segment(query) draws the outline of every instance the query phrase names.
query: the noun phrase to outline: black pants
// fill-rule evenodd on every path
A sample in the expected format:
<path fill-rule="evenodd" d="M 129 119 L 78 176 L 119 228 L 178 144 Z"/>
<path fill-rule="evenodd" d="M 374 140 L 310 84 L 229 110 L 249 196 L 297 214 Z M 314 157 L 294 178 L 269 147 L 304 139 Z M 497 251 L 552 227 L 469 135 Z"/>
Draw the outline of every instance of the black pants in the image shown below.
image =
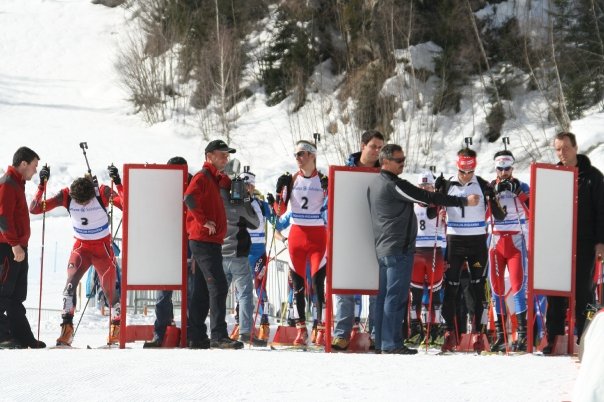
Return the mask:
<path fill-rule="evenodd" d="M 464 297 L 468 313 L 472 319 L 472 332 L 479 332 L 482 317 L 485 306 L 485 278 L 488 255 L 486 240 L 486 235 L 480 235 L 466 236 L 452 235 L 447 237 L 447 254 L 448 268 L 445 272 L 445 286 L 442 310 L 442 314 L 448 330 L 455 329 L 455 318 L 457 314 L 458 293 L 461 283 L 462 268 L 467 260 L 469 273 L 469 285 L 465 291 Z"/>
<path fill-rule="evenodd" d="M 25 250 L 25 259 L 20 262 L 14 261 L 14 257 L 11 246 L 6 243 L 0 243 L 0 340 L 8 338 L 13 338 L 25 346 L 31 345 L 36 341 L 32 332 L 30 325 L 26 316 L 26 310 L 23 304 L 27 296 L 28 258 L 27 250 Z"/>
<path fill-rule="evenodd" d="M 204 322 L 210 312 L 210 339 L 215 340 L 223 339 L 228 337 L 226 320 L 226 302 L 228 291 L 227 281 L 222 264 L 222 254 L 221 245 L 216 243 L 202 242 L 190 240 L 189 245 L 196 263 L 195 272 L 190 273 L 189 288 L 188 331 L 190 341 L 199 341 L 207 338 L 207 327 Z"/>
<path fill-rule="evenodd" d="M 595 303 L 595 297 L 593 285 L 593 280 L 595 261 L 595 245 L 590 242 L 581 242 L 577 241 L 577 250 L 575 280 L 575 325 L 577 336 L 579 341 L 582 335 L 586 319 L 585 313 L 587 305 Z M 552 296 L 547 297 L 548 305 L 546 319 L 546 326 L 549 340 L 553 341 L 555 336 L 564 334 L 566 311 L 568 307 L 568 299 L 564 297 Z"/>

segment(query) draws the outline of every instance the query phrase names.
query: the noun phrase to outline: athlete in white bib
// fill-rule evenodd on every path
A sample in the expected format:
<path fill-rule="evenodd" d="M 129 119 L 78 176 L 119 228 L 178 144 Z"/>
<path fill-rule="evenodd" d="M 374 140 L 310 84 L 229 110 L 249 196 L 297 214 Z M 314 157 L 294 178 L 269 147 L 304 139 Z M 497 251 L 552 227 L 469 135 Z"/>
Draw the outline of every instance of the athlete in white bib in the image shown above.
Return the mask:
<path fill-rule="evenodd" d="M 293 176 L 284 175 L 279 178 L 277 185 L 277 200 L 274 205 L 274 209 L 279 216 L 283 214 L 285 205 L 290 213 L 291 227 L 289 235 L 289 251 L 293 266 L 291 274 L 299 318 L 296 326 L 298 331 L 294 344 L 299 345 L 306 344 L 308 337 L 305 319 L 305 277 L 307 261 L 310 265 L 311 279 L 314 284 L 313 289 L 323 289 L 319 282 L 324 282 L 325 276 L 324 270 L 320 270 L 321 266 L 321 261 L 325 253 L 326 243 L 327 178 L 316 170 L 316 148 L 311 142 L 302 140 L 297 142 L 295 156 L 299 169 Z M 318 304 L 325 297 L 317 292 Z M 324 333 L 325 329 L 323 324 L 317 330 Z M 281 230 L 281 223 L 278 222 L 277 230 Z"/>
<path fill-rule="evenodd" d="M 62 327 L 61 335 L 57 340 L 57 345 L 71 346 L 74 332 L 73 323 L 73 318 L 77 301 L 76 289 L 81 279 L 90 266 L 94 267 L 100 279 L 100 285 L 108 301 L 112 305 L 111 332 L 108 340 L 109 344 L 117 343 L 119 339 L 119 293 L 116 288 L 116 262 L 111 242 L 110 223 L 106 208 L 112 203 L 122 210 L 122 193 L 123 189 L 117 168 L 112 165 L 109 169 L 109 174 L 116 186 L 118 193 L 114 192 L 110 187 L 103 185 L 99 187 L 88 177 L 79 178 L 74 181 L 69 188 L 65 188 L 49 199 L 43 202 L 44 186 L 40 186 L 30 206 L 30 212 L 35 215 L 59 207 L 64 207 L 69 211 L 74 231 L 75 242 L 72 249 L 67 268 L 67 281 L 63 292 Z"/>
<path fill-rule="evenodd" d="M 495 325 L 497 338 L 491 346 L 492 351 L 506 351 L 506 330 L 507 310 L 504 299 L 505 291 L 504 275 L 506 267 L 509 273 L 510 284 L 517 322 L 517 339 L 512 345 L 512 351 L 526 351 L 527 330 L 526 315 L 527 306 L 526 293 L 528 260 L 526 242 L 528 234 L 528 214 L 529 186 L 512 177 L 514 158 L 512 153 L 506 149 L 496 153 L 494 157 L 497 179 L 491 183 L 496 192 L 500 204 L 507 213 L 504 220 L 496 219 L 492 216 L 488 217 L 491 231 L 489 254 L 489 274 L 496 317 Z"/>
<path fill-rule="evenodd" d="M 488 209 L 498 219 L 505 218 L 505 211 L 498 205 L 491 187 L 484 179 L 474 175 L 476 164 L 476 152 L 466 147 L 459 151 L 457 160 L 458 174 L 455 179 L 446 180 L 441 176 L 436 181 L 437 191 L 442 191 L 449 195 L 466 196 L 473 194 L 478 195 L 483 201 L 472 207 L 447 207 L 447 254 L 448 268 L 445 272 L 445 288 L 442 309 L 442 314 L 446 324 L 446 330 L 442 351 L 451 351 L 456 349 L 465 317 L 457 317 L 457 300 L 464 268 L 467 264 L 469 284 L 464 295 L 471 326 L 469 330 L 473 335 L 474 350 L 480 353 L 485 347 L 481 337 L 487 320 L 483 318 L 483 313 L 486 309 L 485 280 L 487 258 L 487 247 L 486 214 Z"/>

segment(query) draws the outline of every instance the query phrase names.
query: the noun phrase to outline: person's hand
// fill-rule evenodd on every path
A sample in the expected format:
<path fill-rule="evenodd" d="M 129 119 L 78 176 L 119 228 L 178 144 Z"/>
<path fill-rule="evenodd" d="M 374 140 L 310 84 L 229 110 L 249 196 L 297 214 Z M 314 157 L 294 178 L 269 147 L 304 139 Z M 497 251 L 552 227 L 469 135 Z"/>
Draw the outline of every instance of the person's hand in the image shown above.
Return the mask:
<path fill-rule="evenodd" d="M 496 183 L 494 188 L 496 193 L 501 193 L 507 191 L 514 192 L 514 191 L 517 187 L 514 182 L 508 179 L 504 179 Z"/>
<path fill-rule="evenodd" d="M 275 203 L 275 199 L 272 193 L 268 192 L 266 198 L 267 202 L 271 208 L 274 204 Z"/>
<path fill-rule="evenodd" d="M 437 177 L 435 181 L 435 190 L 436 192 L 440 192 L 443 188 L 445 184 L 446 181 L 442 172 L 441 172 L 440 176 Z"/>
<path fill-rule="evenodd" d="M 603 263 L 604 259 L 604 243 L 599 243 L 595 245 L 595 251 L 596 259 Z"/>
<path fill-rule="evenodd" d="M 517 179 L 513 178 L 512 180 L 513 190 L 512 190 L 516 196 L 518 196 L 523 193 L 520 183 L 521 182 Z"/>
<path fill-rule="evenodd" d="M 476 194 L 471 194 L 467 196 L 468 207 L 469 206 L 474 206 L 478 205 L 480 200 L 480 196 Z"/>
<path fill-rule="evenodd" d="M 282 191 L 284 187 L 289 187 L 291 183 L 292 177 L 287 171 L 286 173 L 282 175 L 278 178 L 277 183 L 276 190 L 277 194 L 281 194 Z"/>
<path fill-rule="evenodd" d="M 209 235 L 214 235 L 216 232 L 216 226 L 215 222 L 211 221 L 207 221 L 203 226 L 207 228 L 208 229 Z"/>
<path fill-rule="evenodd" d="M 109 176 L 116 185 L 120 185 L 121 183 L 121 179 L 119 173 L 118 168 L 112 164 L 113 165 L 108 166 L 108 170 Z"/>
<path fill-rule="evenodd" d="M 49 180 L 50 174 L 50 168 L 46 165 L 45 164 L 39 172 L 40 184 L 44 184 L 45 182 Z"/>
<path fill-rule="evenodd" d="M 17 246 L 13 246 L 12 249 L 14 256 L 14 261 L 18 262 L 22 262 L 25 258 L 25 252 L 21 246 L 19 245 L 15 245 Z"/>

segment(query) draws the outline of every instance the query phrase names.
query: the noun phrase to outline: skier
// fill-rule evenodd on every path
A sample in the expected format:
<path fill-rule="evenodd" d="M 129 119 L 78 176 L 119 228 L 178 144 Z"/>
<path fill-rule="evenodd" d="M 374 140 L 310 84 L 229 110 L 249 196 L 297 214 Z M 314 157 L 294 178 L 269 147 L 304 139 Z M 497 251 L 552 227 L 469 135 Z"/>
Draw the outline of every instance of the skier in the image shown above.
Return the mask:
<path fill-rule="evenodd" d="M 278 216 L 283 214 L 287 208 L 291 213 L 291 220 L 292 224 L 289 235 L 289 251 L 293 266 L 292 279 L 299 318 L 297 324 L 297 334 L 293 345 L 303 345 L 307 343 L 308 333 L 306 326 L 305 277 L 307 260 L 310 261 L 312 281 L 318 280 L 318 274 L 326 247 L 326 220 L 325 216 L 327 208 L 327 177 L 316 170 L 316 158 L 317 148 L 309 141 L 301 140 L 296 143 L 296 151 L 294 155 L 299 169 L 294 175 L 285 174 L 279 177 L 277 184 L 277 198 L 274 205 L 274 209 Z M 324 326 L 318 330 L 325 330 Z"/>
<path fill-rule="evenodd" d="M 112 305 L 111 320 L 111 328 L 107 343 L 114 344 L 119 341 L 120 308 L 119 303 L 119 293 L 116 288 L 116 262 L 111 241 L 110 224 L 107 209 L 110 203 L 122 210 L 123 188 L 117 167 L 112 165 L 108 169 L 109 176 L 116 185 L 117 193 L 108 186 L 96 184 L 96 177 L 83 177 L 75 179 L 70 187 L 62 189 L 55 195 L 47 200 L 45 204 L 46 212 L 58 207 L 65 207 L 70 214 L 76 240 L 73 246 L 68 263 L 66 285 L 63 292 L 62 327 L 61 334 L 56 342 L 57 346 L 71 346 L 74 333 L 73 318 L 77 301 L 76 289 L 81 279 L 92 264 L 100 279 L 100 285 L 108 301 Z M 44 209 L 42 198 L 44 191 L 44 186 L 39 186 L 38 190 L 30 205 L 30 213 L 39 215 Z M 51 174 L 45 166 L 39 174 L 44 177 L 48 180 Z"/>
<path fill-rule="evenodd" d="M 457 309 L 457 302 L 461 279 L 462 267 L 467 263 L 469 270 L 470 281 L 466 303 L 471 321 L 470 331 L 474 334 L 474 349 L 479 353 L 485 348 L 480 335 L 483 328 L 482 316 L 485 309 L 485 278 L 488 255 L 487 251 L 486 222 L 487 204 L 495 219 L 502 220 L 505 216 L 505 212 L 496 201 L 493 190 L 487 181 L 473 173 L 476 166 L 476 152 L 466 147 L 457 152 L 457 157 L 458 176 L 454 179 L 446 180 L 441 173 L 435 182 L 436 190 L 449 195 L 463 196 L 472 194 L 478 196 L 481 201 L 475 206 L 462 208 L 458 207 L 447 207 L 447 254 L 448 268 L 445 272 L 445 287 L 442 314 L 446 324 L 446 329 L 444 343 L 442 347 L 442 351 L 451 351 L 456 348 L 458 335 L 455 318 Z"/>
<path fill-rule="evenodd" d="M 349 345 L 351 332 L 358 329 L 360 322 L 360 313 L 362 308 L 360 295 L 355 295 L 335 294 L 336 311 L 334 335 L 332 342 L 332 348 L 336 350 L 346 350 Z M 379 153 L 384 144 L 384 136 L 378 131 L 374 130 L 370 130 L 363 133 L 361 137 L 361 151 L 351 154 L 348 159 L 346 166 L 353 167 L 366 167 L 379 168 Z M 369 296 L 369 307 L 370 315 L 367 322 L 372 323 L 373 318 L 371 312 L 374 308 L 376 296 Z M 368 329 L 371 334 L 372 327 L 370 324 Z M 372 347 L 374 346 L 371 339 Z"/>
<path fill-rule="evenodd" d="M 6 173 L 0 177 L 0 259 L 1 263 L 0 268 L 0 348 L 42 348 L 46 347 L 45 343 L 35 339 L 26 315 L 26 310 L 23 304 L 27 296 L 28 254 L 27 249 L 30 233 L 30 223 L 25 194 L 25 183 L 30 180 L 37 171 L 38 162 L 40 158 L 36 152 L 26 147 L 21 147 L 14 153 L 12 165 L 8 167 Z M 46 176 L 40 172 L 40 186 L 43 190 Z"/>
<path fill-rule="evenodd" d="M 379 264 L 379 291 L 376 304 L 376 353 L 401 354 L 415 354 L 418 350 L 406 348 L 402 341 L 402 324 L 407 304 L 417 231 L 417 220 L 413 210 L 413 203 L 465 206 L 478 204 L 479 197 L 473 194 L 466 197 L 448 196 L 438 193 L 425 191 L 397 177 L 402 173 L 405 159 L 402 148 L 395 144 L 386 144 L 380 152 L 381 171 L 371 182 L 367 191 L 367 196 L 372 222 L 376 253 Z"/>
<path fill-rule="evenodd" d="M 419 345 L 426 337 L 425 330 L 428 318 L 430 321 L 430 333 L 427 338 L 428 342 L 434 341 L 438 335 L 441 316 L 441 308 L 440 291 L 443 282 L 444 262 L 443 248 L 445 247 L 445 226 L 443 216 L 438 216 L 440 209 L 420 204 L 414 204 L 414 210 L 418 223 L 418 231 L 415 245 L 416 249 L 411 280 L 410 336 L 408 342 L 414 345 Z M 418 187 L 427 191 L 434 192 L 434 184 L 435 178 L 431 172 L 427 171 L 419 175 L 418 182 Z M 425 289 L 432 293 L 432 300 L 431 311 L 422 315 L 422 304 L 423 294 Z"/>
<path fill-rule="evenodd" d="M 526 242 L 528 232 L 527 221 L 528 214 L 529 186 L 512 176 L 513 171 L 514 155 L 508 150 L 501 150 L 494 155 L 497 178 L 490 184 L 495 190 L 499 203 L 507 213 L 505 220 L 491 219 L 492 232 L 489 244 L 489 273 L 496 318 L 495 324 L 497 338 L 491 346 L 491 351 L 506 351 L 505 336 L 507 317 L 504 297 L 505 293 L 504 270 L 508 269 L 518 327 L 517 332 L 517 339 L 512 346 L 513 351 L 526 351 L 527 329 L 526 312 L 527 308 L 526 293 L 528 260 Z"/>

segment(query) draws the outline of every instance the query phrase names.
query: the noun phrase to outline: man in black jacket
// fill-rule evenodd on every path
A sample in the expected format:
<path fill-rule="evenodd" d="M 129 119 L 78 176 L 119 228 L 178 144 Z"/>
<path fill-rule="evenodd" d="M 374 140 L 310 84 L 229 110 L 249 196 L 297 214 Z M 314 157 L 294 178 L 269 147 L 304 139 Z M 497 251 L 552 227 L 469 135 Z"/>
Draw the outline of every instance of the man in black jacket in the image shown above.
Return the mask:
<path fill-rule="evenodd" d="M 560 161 L 558 165 L 578 167 L 578 197 L 576 239 L 575 308 L 577 343 L 581 339 L 586 319 L 585 312 L 587 305 L 594 302 L 593 277 L 596 257 L 601 261 L 604 254 L 604 177 L 598 169 L 592 166 L 588 157 L 578 153 L 578 149 L 575 135 L 569 132 L 559 132 L 554 139 L 554 148 Z M 564 334 L 565 314 L 567 307 L 567 298 L 551 296 L 548 299 L 548 308 L 546 318 L 546 323 L 548 338 L 548 344 L 543 350 L 543 354 L 551 354 L 555 336 Z"/>
<path fill-rule="evenodd" d="M 402 324 L 409 292 L 417 232 L 417 221 L 414 209 L 414 203 L 432 204 L 450 206 L 471 206 L 479 204 L 479 197 L 473 194 L 466 197 L 449 196 L 423 190 L 398 177 L 403 171 L 405 157 L 401 147 L 395 144 L 389 144 L 384 146 L 380 152 L 379 160 L 381 165 L 381 172 L 370 183 L 367 193 L 373 228 L 376 251 L 379 264 L 379 286 L 375 314 L 375 337 L 376 351 L 380 350 L 384 353 L 407 354 L 416 354 L 417 350 L 409 349 L 402 344 Z"/>

